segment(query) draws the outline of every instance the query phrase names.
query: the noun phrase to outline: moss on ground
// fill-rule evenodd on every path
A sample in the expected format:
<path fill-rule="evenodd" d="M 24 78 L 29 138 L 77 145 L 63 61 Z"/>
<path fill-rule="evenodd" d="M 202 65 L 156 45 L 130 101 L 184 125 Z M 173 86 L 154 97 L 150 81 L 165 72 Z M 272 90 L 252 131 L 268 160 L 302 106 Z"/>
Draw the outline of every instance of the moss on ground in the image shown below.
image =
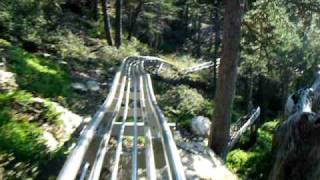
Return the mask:
<path fill-rule="evenodd" d="M 37 56 L 27 52 L 22 49 L 21 48 L 9 45 L 10 46 L 5 46 L 5 55 L 7 59 L 7 63 L 8 69 L 12 72 L 16 74 L 16 80 L 20 88 L 31 92 L 47 98 L 53 98 L 58 96 L 62 96 L 67 97 L 71 95 L 70 78 L 66 68 L 59 65 L 52 60 Z"/>
<path fill-rule="evenodd" d="M 263 180 L 268 178 L 268 175 L 271 169 L 272 163 L 271 159 L 272 159 L 271 149 L 272 147 L 272 139 L 275 129 L 280 121 L 271 121 L 264 124 L 258 131 L 258 137 L 256 142 L 253 146 L 249 151 L 245 151 L 241 149 L 237 149 L 233 150 L 228 154 L 227 161 L 227 166 L 241 178 L 246 180 L 255 179 Z"/>

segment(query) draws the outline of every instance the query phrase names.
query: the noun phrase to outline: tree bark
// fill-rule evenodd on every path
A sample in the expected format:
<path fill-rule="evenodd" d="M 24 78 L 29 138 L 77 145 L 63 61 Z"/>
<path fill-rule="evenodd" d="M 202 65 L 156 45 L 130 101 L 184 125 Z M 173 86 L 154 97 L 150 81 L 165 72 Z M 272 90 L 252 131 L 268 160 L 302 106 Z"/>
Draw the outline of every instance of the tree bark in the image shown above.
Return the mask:
<path fill-rule="evenodd" d="M 214 90 L 216 89 L 217 75 L 217 62 L 218 54 L 221 42 L 220 37 L 220 27 L 219 12 L 218 12 L 220 8 L 220 3 L 221 2 L 217 1 L 214 12 L 214 25 L 215 35 L 214 46 L 213 61 L 214 65 L 213 70 L 213 80 Z"/>
<path fill-rule="evenodd" d="M 108 0 L 101 0 L 103 13 L 104 22 L 104 26 L 106 38 L 108 45 L 112 46 L 113 44 L 112 40 L 112 36 L 110 26 L 110 20 L 108 12 Z"/>
<path fill-rule="evenodd" d="M 240 13 L 240 4 L 239 0 L 224 0 L 225 5 L 224 20 L 224 28 L 222 44 L 223 44 L 222 59 L 219 68 L 219 73 L 215 98 L 215 108 L 213 116 L 214 118 L 212 125 L 209 145 L 215 153 L 225 160 L 228 148 L 228 144 L 230 137 L 230 119 L 235 90 L 236 86 L 237 70 L 237 66 L 239 57 L 240 35 L 241 18 Z"/>
<path fill-rule="evenodd" d="M 130 41 L 132 37 L 132 35 L 136 28 L 136 25 L 137 19 L 139 15 L 142 10 L 143 5 L 144 1 L 145 0 L 140 0 L 139 3 L 136 8 L 131 18 L 132 18 L 131 21 L 128 31 L 128 35 L 127 39 Z"/>
<path fill-rule="evenodd" d="M 122 27 L 122 0 L 116 0 L 116 19 L 115 36 L 115 44 L 118 49 L 121 45 L 121 41 Z"/>
<path fill-rule="evenodd" d="M 197 20 L 197 38 L 196 43 L 197 41 L 196 56 L 199 58 L 201 55 L 201 17 L 202 16 L 198 15 Z"/>
<path fill-rule="evenodd" d="M 274 161 L 273 167 L 269 175 L 270 180 L 274 179 L 279 180 L 294 179 L 301 180 L 305 179 L 312 180 L 318 180 L 320 177 L 320 105 L 320 73 L 319 71 L 317 79 L 311 88 L 301 89 L 288 97 L 286 105 L 286 115 L 288 116 L 288 120 L 284 121 L 276 130 L 273 141 L 273 149 Z"/>

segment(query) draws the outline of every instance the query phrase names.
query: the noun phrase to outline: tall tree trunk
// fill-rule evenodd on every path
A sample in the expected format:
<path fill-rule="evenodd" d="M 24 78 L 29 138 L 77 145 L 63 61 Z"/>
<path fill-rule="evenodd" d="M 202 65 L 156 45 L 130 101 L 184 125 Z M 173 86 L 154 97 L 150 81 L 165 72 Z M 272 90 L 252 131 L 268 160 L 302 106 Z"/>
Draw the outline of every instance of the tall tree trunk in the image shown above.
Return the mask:
<path fill-rule="evenodd" d="M 254 76 L 252 71 L 250 67 L 249 73 L 249 77 L 248 79 L 249 83 L 248 81 L 249 86 L 248 99 L 248 104 L 247 111 L 250 112 L 252 110 L 253 106 L 253 97 L 254 81 Z"/>
<path fill-rule="evenodd" d="M 128 31 L 128 35 L 127 39 L 130 40 L 131 40 L 132 36 L 133 33 L 136 27 L 136 25 L 137 19 L 141 11 L 143 6 L 144 0 L 140 0 L 139 3 L 136 8 L 133 14 L 132 13 L 131 21 Z"/>
<path fill-rule="evenodd" d="M 197 22 L 197 41 L 196 39 L 197 45 L 196 52 L 196 56 L 199 57 L 201 56 L 201 17 L 202 16 L 198 15 Z"/>
<path fill-rule="evenodd" d="M 98 0 L 92 0 L 90 1 L 91 3 L 91 12 L 93 19 L 97 21 L 98 19 Z"/>
<path fill-rule="evenodd" d="M 219 14 L 220 4 L 219 0 L 216 4 L 214 12 L 214 21 L 215 39 L 214 50 L 213 57 L 213 61 L 214 65 L 213 70 L 213 80 L 214 90 L 216 89 L 217 75 L 217 62 L 218 54 L 220 47 L 221 42 L 220 35 L 220 25 Z"/>
<path fill-rule="evenodd" d="M 115 36 L 115 44 L 118 49 L 121 45 L 121 41 L 122 27 L 122 0 L 116 0 L 116 19 Z"/>
<path fill-rule="evenodd" d="M 184 24 L 185 28 L 184 26 L 184 31 L 186 35 L 187 38 L 189 34 L 189 26 L 188 28 L 189 22 L 189 5 L 187 2 L 185 6 L 184 19 Z"/>
<path fill-rule="evenodd" d="M 110 20 L 108 12 L 108 0 L 101 0 L 103 13 L 104 23 L 104 27 L 105 31 L 106 39 L 109 45 L 112 46 L 113 44 L 112 40 L 112 36 L 110 28 Z"/>
<path fill-rule="evenodd" d="M 222 57 L 219 69 L 219 73 L 215 98 L 214 120 L 211 128 L 210 143 L 209 145 L 215 152 L 218 155 L 225 160 L 228 148 L 228 144 L 230 137 L 230 119 L 232 107 L 236 85 L 237 71 L 237 66 L 239 57 L 240 35 L 241 18 L 240 13 L 240 4 L 239 0 L 224 0 L 225 5 L 224 22 L 224 29 L 222 43 L 223 44 Z"/>

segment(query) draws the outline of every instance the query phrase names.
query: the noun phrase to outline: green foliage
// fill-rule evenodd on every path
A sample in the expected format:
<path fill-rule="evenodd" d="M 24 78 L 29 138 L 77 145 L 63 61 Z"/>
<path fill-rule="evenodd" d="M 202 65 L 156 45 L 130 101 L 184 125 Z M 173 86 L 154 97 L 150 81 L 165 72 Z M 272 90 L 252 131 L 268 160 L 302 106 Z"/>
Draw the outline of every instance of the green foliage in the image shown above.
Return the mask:
<path fill-rule="evenodd" d="M 88 56 L 89 52 L 89 50 L 87 46 L 85 46 L 85 43 L 83 39 L 70 31 L 66 30 L 61 30 L 54 33 L 53 32 L 54 39 L 57 44 L 57 46 L 58 54 L 62 56 L 64 59 L 71 58 L 83 59 L 88 58 L 85 56 Z"/>
<path fill-rule="evenodd" d="M 272 160 L 271 162 L 272 156 L 271 152 L 272 146 L 272 139 L 275 129 L 279 122 L 275 120 L 276 121 L 271 121 L 264 124 L 258 131 L 258 137 L 256 142 L 252 148 L 247 152 L 243 150 L 239 149 L 232 150 L 228 155 L 227 160 L 227 166 L 233 171 L 239 175 L 241 179 L 267 179 L 270 170 L 272 165 Z"/>
<path fill-rule="evenodd" d="M 10 122 L 0 127 L 0 147 L 1 149 L 14 154 L 17 158 L 25 160 L 37 159 L 41 157 L 45 152 L 45 147 L 44 143 L 40 139 L 42 132 L 35 124 L 23 122 L 22 123 L 14 122 Z"/>
<path fill-rule="evenodd" d="M 13 35 L 24 39 L 38 42 L 40 39 L 40 32 L 49 27 L 48 23 L 54 18 L 53 14 L 58 15 L 60 10 L 55 1 L 40 0 L 3 0 L 0 4 L 0 32 L 2 36 Z"/>
<path fill-rule="evenodd" d="M 148 47 L 144 44 L 139 41 L 135 38 L 131 38 L 133 39 L 130 41 L 128 41 L 124 40 L 122 45 L 118 50 L 116 47 L 108 46 L 103 47 L 97 54 L 98 58 L 108 62 L 118 62 L 118 63 L 126 57 L 130 56 L 141 55 L 145 55 L 149 54 L 150 51 Z"/>
<path fill-rule="evenodd" d="M 213 108 L 211 103 L 203 98 L 201 94 L 200 94 L 195 90 L 183 85 L 169 89 L 165 94 L 161 96 L 159 103 L 164 111 L 166 115 L 170 120 L 178 122 L 182 126 L 187 128 L 190 124 L 191 120 L 194 116 L 198 116 L 200 115 L 204 116 L 211 117 L 212 109 Z"/>
<path fill-rule="evenodd" d="M 314 2 L 312 6 L 301 8 L 299 3 L 293 3 L 296 1 L 284 1 L 270 0 L 272 1 L 259 0 L 254 3 L 252 8 L 245 14 L 244 18 L 243 35 L 241 43 L 243 49 L 241 52 L 240 74 L 254 78 L 260 75 L 279 81 L 287 85 L 289 89 L 294 88 L 300 78 L 309 79 L 309 71 L 313 72 L 316 65 L 319 60 L 319 50 L 312 48 L 319 45 L 319 37 L 313 34 L 320 30 L 319 21 L 319 14 L 310 11 L 311 7 L 314 6 L 319 6 L 319 2 Z"/>
<path fill-rule="evenodd" d="M 47 97 L 68 96 L 71 94 L 70 81 L 69 76 L 66 70 L 62 67 L 61 67 L 56 63 L 49 59 L 47 59 L 33 55 L 17 47 L 12 46 L 7 49 L 8 62 L 9 70 L 16 73 L 17 78 L 16 79 L 18 84 L 21 88 L 38 94 L 43 97 Z"/>
<path fill-rule="evenodd" d="M 41 101 L 35 100 L 31 93 L 26 93 L 28 92 L 18 90 L 4 93 L 0 93 L 0 162 L 1 166 L 0 169 L 3 176 L 9 179 L 19 179 L 36 178 L 39 172 L 39 168 L 46 165 L 50 158 L 58 158 L 60 151 L 56 154 L 50 154 L 53 152 L 48 152 L 45 141 L 42 137 L 43 130 L 40 127 L 41 124 L 46 123 L 56 126 L 58 126 L 60 122 L 58 118 L 59 114 L 55 109 L 52 103 L 48 100 Z"/>
<path fill-rule="evenodd" d="M 56 111 L 53 105 L 50 101 L 46 100 L 43 102 L 38 102 L 34 100 L 32 94 L 28 93 L 24 91 L 12 91 L 14 92 L 0 93 L 0 106 L 5 108 L 0 108 L 0 126 L 5 124 L 11 121 L 24 122 L 32 122 L 30 121 L 36 122 L 40 124 L 45 122 L 58 125 L 59 123 L 58 116 L 60 115 Z M 33 117 L 36 116 L 36 118 Z"/>

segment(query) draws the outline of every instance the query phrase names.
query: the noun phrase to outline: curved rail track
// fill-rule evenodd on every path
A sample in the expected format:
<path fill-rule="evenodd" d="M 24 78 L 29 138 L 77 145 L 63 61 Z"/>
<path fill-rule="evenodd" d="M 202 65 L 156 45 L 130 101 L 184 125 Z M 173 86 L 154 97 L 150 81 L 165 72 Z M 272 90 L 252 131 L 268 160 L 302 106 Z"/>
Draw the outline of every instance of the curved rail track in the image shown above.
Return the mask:
<path fill-rule="evenodd" d="M 136 56 L 124 59 L 119 69 L 114 78 L 112 86 L 108 96 L 91 121 L 82 132 L 76 145 L 68 157 L 58 177 L 59 180 L 74 179 L 86 179 L 90 180 L 105 179 L 148 179 L 152 180 L 157 179 L 171 179 L 184 180 L 185 177 L 179 154 L 177 149 L 168 123 L 157 103 L 154 93 L 152 84 L 150 74 L 145 71 L 145 67 L 152 66 L 161 69 L 163 65 L 173 66 L 159 58 L 144 56 Z"/>

